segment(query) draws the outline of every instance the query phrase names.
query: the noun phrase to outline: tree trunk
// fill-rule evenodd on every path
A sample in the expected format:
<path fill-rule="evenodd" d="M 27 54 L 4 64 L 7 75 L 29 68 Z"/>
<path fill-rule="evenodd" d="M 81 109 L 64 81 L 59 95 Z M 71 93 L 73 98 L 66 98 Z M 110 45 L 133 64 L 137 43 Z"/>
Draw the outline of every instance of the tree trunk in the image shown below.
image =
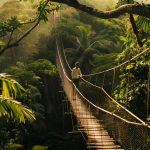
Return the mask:
<path fill-rule="evenodd" d="M 139 35 L 139 32 L 136 25 L 134 18 L 132 14 L 130 14 L 130 18 L 129 16 L 130 20 L 134 34 L 136 35 L 137 42 L 140 47 L 144 46 L 143 45 L 142 40 Z"/>

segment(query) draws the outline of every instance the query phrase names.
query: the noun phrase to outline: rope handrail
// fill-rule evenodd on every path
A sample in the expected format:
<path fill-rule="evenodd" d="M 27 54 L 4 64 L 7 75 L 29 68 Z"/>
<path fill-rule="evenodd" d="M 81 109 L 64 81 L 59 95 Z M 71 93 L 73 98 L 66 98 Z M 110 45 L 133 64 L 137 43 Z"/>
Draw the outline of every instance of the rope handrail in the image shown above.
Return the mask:
<path fill-rule="evenodd" d="M 62 51 L 65 58 L 65 61 L 70 71 L 71 71 L 71 68 L 67 60 L 66 56 L 64 52 L 63 43 L 62 46 L 63 50 Z"/>
<path fill-rule="evenodd" d="M 136 55 L 130 59 L 118 65 L 108 69 L 95 73 L 87 74 L 81 76 L 85 77 L 97 75 L 108 72 L 112 70 L 116 69 L 126 64 L 140 56 L 144 53 L 150 50 L 150 47 L 148 47 L 148 48 Z"/>
<path fill-rule="evenodd" d="M 103 88 L 93 84 L 90 82 L 82 78 L 81 78 L 83 81 L 91 85 L 96 87 L 97 88 L 102 90 L 112 101 L 118 105 L 127 112 L 135 118 L 144 125 L 147 124 L 148 127 L 149 125 L 142 120 L 127 109 L 115 100 L 106 92 Z M 132 58 L 131 57 L 130 61 L 133 60 L 144 53 L 150 49 L 150 47 L 146 49 Z M 70 71 L 71 71 L 71 68 L 67 60 L 66 55 L 65 56 L 64 50 L 62 50 L 65 60 L 65 62 L 67 65 Z M 121 66 L 127 63 L 127 61 L 123 63 L 117 66 Z M 77 92 L 81 92 L 77 89 L 75 89 L 79 91 Z M 129 63 L 129 60 L 128 61 Z"/>
<path fill-rule="evenodd" d="M 84 97 L 80 91 L 78 90 L 74 84 L 70 78 L 69 80 L 69 77 L 67 75 L 63 65 L 60 53 L 58 46 L 58 44 L 56 41 L 57 47 L 57 49 L 58 55 L 62 69 L 65 76 L 69 82 L 73 85 L 75 89 L 81 97 L 85 100 L 91 105 L 99 110 L 100 110 L 110 115 L 115 117 L 116 118 L 121 120 L 126 123 L 135 125 L 144 126 L 150 128 L 150 126 L 136 116 L 141 123 L 133 122 L 123 118 L 120 116 L 112 112 L 106 110 L 96 105 L 89 100 L 85 97 Z M 121 106 L 119 103 L 117 104 Z M 107 95 L 111 98 L 108 94 Z M 125 108 L 124 110 L 126 110 Z M 129 110 L 128 112 L 130 112 Z M 104 93 L 104 90 L 103 91 Z M 106 92 L 105 93 L 106 95 Z"/>
<path fill-rule="evenodd" d="M 86 100 L 89 104 L 98 109 L 112 116 L 114 116 L 114 117 L 119 119 L 126 123 L 136 125 L 142 126 L 146 126 L 146 127 L 150 128 L 150 126 L 144 122 L 143 121 L 140 123 L 129 121 L 126 119 L 125 119 L 114 113 L 106 110 L 96 105 L 89 100 L 84 96 L 82 94 L 79 90 L 75 87 L 77 91 L 84 100 Z"/>
<path fill-rule="evenodd" d="M 58 55 L 60 62 L 60 63 L 62 67 L 63 72 L 65 76 L 68 80 L 68 81 L 73 83 L 71 79 L 68 77 L 64 68 L 63 65 L 60 55 L 59 49 L 57 41 L 56 42 L 56 43 Z"/>
<path fill-rule="evenodd" d="M 135 118 L 140 122 L 141 122 L 141 124 L 148 126 L 150 129 L 150 126 L 138 117 L 131 112 L 119 103 L 108 94 L 103 88 L 93 84 L 92 83 L 88 81 L 83 78 L 81 78 L 83 81 L 101 90 L 115 103 L 118 105 L 127 112 Z"/>

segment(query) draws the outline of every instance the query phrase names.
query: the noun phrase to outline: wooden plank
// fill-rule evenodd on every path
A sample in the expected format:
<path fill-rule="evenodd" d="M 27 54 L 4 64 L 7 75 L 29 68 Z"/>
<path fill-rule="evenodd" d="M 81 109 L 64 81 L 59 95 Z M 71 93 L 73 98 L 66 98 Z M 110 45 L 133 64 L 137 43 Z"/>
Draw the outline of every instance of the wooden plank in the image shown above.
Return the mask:
<path fill-rule="evenodd" d="M 102 142 L 102 141 L 101 139 L 96 139 L 95 141 L 95 137 L 93 140 L 93 138 L 89 138 L 88 141 L 89 142 L 96 142 L 94 141 L 98 142 Z M 107 138 L 109 139 L 106 138 L 104 139 L 103 140 L 103 142 L 114 141 L 116 141 L 112 138 Z"/>
<path fill-rule="evenodd" d="M 79 129 L 77 129 L 81 132 L 85 132 L 87 136 L 88 140 L 87 144 L 87 148 L 94 149 L 99 150 L 97 149 L 112 150 L 116 150 L 114 149 L 122 150 L 120 146 L 119 145 L 115 145 L 115 140 L 109 136 L 108 132 L 105 129 L 104 125 L 101 123 L 103 122 L 102 120 L 98 120 L 88 109 L 84 104 L 76 100 L 77 101 L 72 102 L 73 111 L 75 114 L 80 125 Z"/>
<path fill-rule="evenodd" d="M 97 141 L 95 142 L 95 140 L 92 139 L 88 139 L 89 144 L 90 143 L 94 142 L 95 143 L 100 143 L 103 142 L 101 143 L 108 142 L 112 143 L 113 142 L 114 144 L 115 140 L 110 139 L 106 139 L 102 141 L 100 140 L 101 141 L 96 140 Z"/>
<path fill-rule="evenodd" d="M 107 148 L 103 147 L 105 148 L 87 148 L 90 150 L 123 150 L 125 149 L 117 148 Z"/>
<path fill-rule="evenodd" d="M 87 129 L 83 128 L 79 128 L 80 131 L 88 131 L 86 130 L 91 131 L 95 131 L 93 132 L 97 131 L 99 132 L 102 131 L 98 129 L 100 128 L 93 128 Z M 101 129 L 103 129 L 102 127 Z M 104 129 L 104 131 L 105 131 L 105 130 Z"/>
<path fill-rule="evenodd" d="M 103 127 L 101 125 L 97 124 L 83 124 L 83 126 L 90 127 L 94 127 L 92 128 L 97 127 Z"/>
<path fill-rule="evenodd" d="M 106 141 L 108 142 L 104 141 L 106 142 L 101 141 L 103 142 L 95 143 L 97 142 L 93 143 L 87 143 L 88 146 L 104 146 L 102 145 L 107 146 L 112 146 L 113 145 L 114 147 L 114 143 L 112 141 L 110 142 Z"/>
<path fill-rule="evenodd" d="M 103 136 L 102 138 L 102 136 L 98 138 L 93 136 L 92 137 L 88 136 L 88 140 L 95 140 L 97 142 L 102 142 L 103 141 L 104 142 L 109 140 L 113 140 L 115 139 L 109 137 L 105 137 Z"/>
<path fill-rule="evenodd" d="M 89 120 L 95 119 L 95 117 L 89 116 L 81 116 L 80 119 L 91 119 Z"/>
<path fill-rule="evenodd" d="M 94 145 L 96 146 L 87 146 L 87 148 L 97 148 L 106 149 L 110 149 L 111 147 L 111 149 L 115 148 L 113 149 L 118 148 L 122 148 L 119 146 L 114 145 L 116 146 L 113 145 L 107 146 L 108 145 L 98 146 Z"/>
<path fill-rule="evenodd" d="M 99 137 L 104 136 L 109 137 L 108 132 L 107 134 L 105 133 L 95 134 L 94 132 L 93 134 L 89 132 L 90 136 L 98 137 L 101 136 Z M 87 132 L 88 132 L 88 131 L 87 130 Z M 91 136 L 91 134 L 92 134 L 92 135 Z"/>

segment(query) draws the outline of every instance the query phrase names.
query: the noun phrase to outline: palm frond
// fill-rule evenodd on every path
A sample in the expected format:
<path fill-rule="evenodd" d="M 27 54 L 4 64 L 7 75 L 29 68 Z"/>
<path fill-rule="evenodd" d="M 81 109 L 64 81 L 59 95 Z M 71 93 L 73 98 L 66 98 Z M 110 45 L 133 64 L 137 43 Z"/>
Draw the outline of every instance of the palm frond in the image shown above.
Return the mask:
<path fill-rule="evenodd" d="M 0 76 L 0 80 L 2 84 L 1 85 L 2 93 L 0 93 L 0 117 L 4 116 L 8 118 L 6 119 L 10 119 L 12 120 L 21 122 L 25 123 L 26 119 L 29 121 L 34 121 L 35 119 L 34 113 L 29 109 L 25 106 L 21 104 L 22 103 L 15 100 L 17 95 L 23 93 L 21 92 L 26 90 L 15 80 L 11 78 L 11 76 L 4 73 L 1 73 Z"/>
<path fill-rule="evenodd" d="M 0 96 L 0 117 L 4 116 L 8 118 L 6 119 L 10 119 L 14 121 L 17 121 L 25 123 L 26 118 L 27 120 L 33 122 L 31 121 L 35 120 L 34 113 L 33 114 L 32 110 L 28 109 L 27 107 L 23 105 L 19 102 L 15 100 L 11 99 L 3 98 L 5 97 Z"/>
<path fill-rule="evenodd" d="M 20 91 L 25 91 L 25 89 L 15 80 L 11 78 L 11 76 L 4 73 L 1 73 L 0 75 L 0 79 L 2 83 L 2 96 L 6 97 L 7 98 L 11 98 L 15 99 L 17 94 L 19 94 L 22 92 Z"/>
<path fill-rule="evenodd" d="M 141 17 L 143 16 L 138 16 L 136 20 L 136 23 L 139 29 L 141 29 L 145 32 L 149 34 L 150 34 L 150 27 L 149 29 L 150 25 L 150 19 L 149 18 Z"/>
<path fill-rule="evenodd" d="M 75 27 L 77 28 L 79 32 L 78 31 L 79 36 L 78 34 L 78 39 L 84 48 L 88 46 L 89 42 L 88 39 L 89 35 L 88 37 L 90 30 L 88 29 L 90 28 L 82 25 L 78 26 Z"/>

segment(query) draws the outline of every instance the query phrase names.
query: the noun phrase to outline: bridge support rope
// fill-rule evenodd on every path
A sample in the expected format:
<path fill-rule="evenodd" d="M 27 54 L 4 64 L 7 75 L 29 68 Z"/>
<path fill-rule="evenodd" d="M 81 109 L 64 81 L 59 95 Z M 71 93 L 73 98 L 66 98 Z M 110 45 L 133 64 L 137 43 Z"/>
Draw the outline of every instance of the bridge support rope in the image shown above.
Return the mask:
<path fill-rule="evenodd" d="M 100 101 L 99 101 L 102 107 L 100 107 L 96 105 L 84 97 L 76 87 L 70 79 L 68 74 L 66 74 L 70 71 L 66 69 L 67 64 L 66 64 L 65 60 L 65 56 L 63 56 L 63 53 L 59 48 L 57 43 L 57 65 L 61 79 L 63 87 L 64 90 L 72 106 L 73 111 L 81 125 L 80 130 L 86 132 L 87 135 L 89 140 L 87 144 L 88 144 L 88 148 L 93 149 L 105 149 L 110 150 L 121 149 L 120 144 L 122 145 L 124 149 L 129 150 L 129 149 L 138 150 L 136 149 L 143 150 L 147 150 L 149 149 L 148 144 L 149 134 L 150 132 L 148 126 L 143 122 L 138 119 L 128 111 L 116 103 L 112 103 L 110 99 L 111 99 L 105 92 L 102 88 L 99 92 L 100 93 Z M 125 119 L 121 117 L 114 113 L 118 113 L 121 115 L 126 115 L 127 119 Z M 76 97 L 75 101 L 73 98 L 75 90 L 76 92 Z M 108 111 L 104 108 L 110 108 L 110 111 Z M 118 110 L 117 110 L 113 108 L 118 108 Z M 104 104 L 102 103 L 107 102 Z M 121 113 L 126 113 L 124 114 Z M 103 120 L 101 121 L 98 120 Z M 136 121 L 138 120 L 139 122 Z"/>

